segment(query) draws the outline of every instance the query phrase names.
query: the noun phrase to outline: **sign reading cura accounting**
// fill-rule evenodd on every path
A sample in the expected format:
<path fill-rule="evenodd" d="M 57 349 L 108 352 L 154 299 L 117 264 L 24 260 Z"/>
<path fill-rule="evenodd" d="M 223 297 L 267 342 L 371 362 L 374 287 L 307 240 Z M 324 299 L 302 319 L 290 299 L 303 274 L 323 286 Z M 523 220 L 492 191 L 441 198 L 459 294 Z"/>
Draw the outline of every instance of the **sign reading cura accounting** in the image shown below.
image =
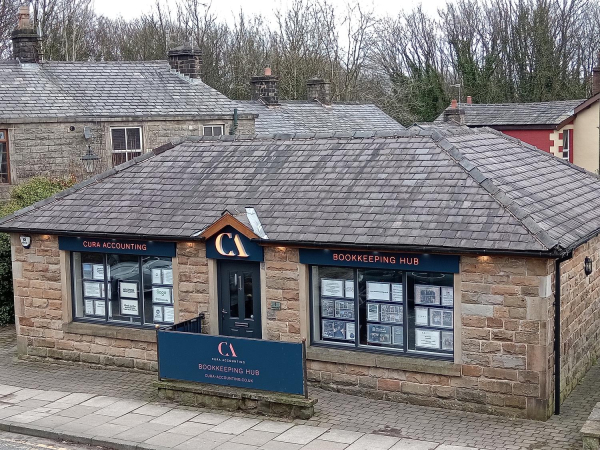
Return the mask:
<path fill-rule="evenodd" d="M 230 226 L 226 226 L 218 233 L 207 240 L 206 245 L 206 254 L 207 258 L 218 259 L 252 261 L 264 261 L 264 255 L 263 248 Z"/>
<path fill-rule="evenodd" d="M 213 336 L 191 333 L 185 333 L 159 329 L 157 333 L 159 378 L 229 386 L 302 395 L 305 389 L 304 374 L 303 344 L 221 336 Z"/>
<path fill-rule="evenodd" d="M 149 241 L 142 241 L 118 239 L 105 239 L 89 237 L 75 237 L 59 236 L 59 249 L 62 250 L 82 252 L 94 252 L 157 256 L 174 257 L 176 253 L 175 242 Z"/>

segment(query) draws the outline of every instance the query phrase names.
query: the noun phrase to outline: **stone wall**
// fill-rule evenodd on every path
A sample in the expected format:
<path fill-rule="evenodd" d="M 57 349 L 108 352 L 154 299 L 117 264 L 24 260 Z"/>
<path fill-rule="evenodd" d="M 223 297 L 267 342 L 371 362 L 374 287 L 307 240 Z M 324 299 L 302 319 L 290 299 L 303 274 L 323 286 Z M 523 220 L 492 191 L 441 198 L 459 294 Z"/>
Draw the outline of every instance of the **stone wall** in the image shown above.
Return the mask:
<path fill-rule="evenodd" d="M 332 388 L 365 395 L 420 404 L 539 419 L 545 419 L 552 413 L 552 377 L 548 375 L 548 360 L 552 350 L 552 339 L 547 326 L 548 306 L 553 303 L 551 284 L 551 265 L 547 260 L 482 256 L 478 257 L 462 256 L 461 261 L 461 323 L 460 336 L 462 353 L 455 364 L 400 357 L 363 355 L 359 352 L 329 351 L 325 349 L 311 348 L 309 352 L 309 376 L 311 380 Z"/>
<path fill-rule="evenodd" d="M 179 242 L 177 245 L 177 267 L 179 284 L 177 289 L 178 293 L 178 312 L 179 310 L 178 322 L 191 319 L 196 317 L 201 313 L 205 313 L 205 319 L 203 322 L 203 332 L 210 333 L 209 283 L 208 266 L 208 261 L 206 257 L 206 253 L 205 244 L 197 242 Z M 218 333 L 217 329 L 214 334 Z"/>
<path fill-rule="evenodd" d="M 596 237 L 574 251 L 572 259 L 566 261 L 561 264 L 561 399 L 566 398 L 589 369 L 597 360 L 600 353 L 600 237 Z M 592 259 L 593 271 L 588 277 L 584 274 L 584 260 L 587 255 Z"/>
<path fill-rule="evenodd" d="M 81 160 L 89 144 L 93 152 L 102 158 L 96 173 L 112 167 L 112 151 L 110 145 L 110 127 L 141 126 L 144 151 L 149 151 L 175 139 L 187 136 L 201 136 L 203 132 L 202 126 L 212 124 L 225 124 L 225 133 L 228 135 L 232 120 L 165 120 L 161 121 L 133 120 L 124 121 L 96 122 L 4 124 L 0 123 L 0 129 L 8 129 L 11 176 L 12 185 L 37 175 L 56 176 L 64 176 L 75 175 L 79 181 L 91 175 L 85 172 Z M 254 120 L 239 120 L 237 134 L 254 134 Z M 89 141 L 84 138 L 84 130 L 86 126 L 91 128 L 92 137 Z M 75 127 L 74 131 L 70 131 L 70 126 Z"/>
<path fill-rule="evenodd" d="M 267 311 L 266 334 L 265 338 L 271 340 L 297 342 L 301 340 L 299 281 L 299 254 L 298 249 L 279 247 L 265 247 L 264 252 L 266 283 L 266 300 Z M 272 302 L 279 302 L 280 310 L 272 309 Z"/>

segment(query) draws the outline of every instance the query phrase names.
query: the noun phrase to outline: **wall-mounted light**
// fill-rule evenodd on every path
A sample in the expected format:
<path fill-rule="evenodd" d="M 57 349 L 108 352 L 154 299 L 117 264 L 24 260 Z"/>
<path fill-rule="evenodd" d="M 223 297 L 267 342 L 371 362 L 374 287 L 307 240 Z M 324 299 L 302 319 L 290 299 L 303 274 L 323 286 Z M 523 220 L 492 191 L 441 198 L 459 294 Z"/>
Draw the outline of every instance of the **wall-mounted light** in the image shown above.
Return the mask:
<path fill-rule="evenodd" d="M 93 152 L 90 145 L 88 144 L 86 153 L 81 157 L 84 167 L 87 173 L 93 173 L 96 169 L 101 158 Z"/>
<path fill-rule="evenodd" d="M 584 269 L 586 276 L 589 276 L 592 272 L 593 269 L 592 264 L 592 260 L 590 257 L 586 257 L 584 261 Z"/>

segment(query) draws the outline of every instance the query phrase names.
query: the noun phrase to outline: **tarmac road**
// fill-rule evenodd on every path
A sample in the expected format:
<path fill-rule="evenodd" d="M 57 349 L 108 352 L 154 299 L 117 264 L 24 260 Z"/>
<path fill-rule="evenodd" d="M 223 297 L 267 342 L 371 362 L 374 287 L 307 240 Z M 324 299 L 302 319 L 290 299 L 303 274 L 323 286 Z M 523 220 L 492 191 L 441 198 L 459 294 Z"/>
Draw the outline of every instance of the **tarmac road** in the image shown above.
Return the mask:
<path fill-rule="evenodd" d="M 72 444 L 64 442 L 60 442 L 12 433 L 4 432 L 0 432 L 0 450 L 102 450 L 102 448 L 76 444 Z"/>

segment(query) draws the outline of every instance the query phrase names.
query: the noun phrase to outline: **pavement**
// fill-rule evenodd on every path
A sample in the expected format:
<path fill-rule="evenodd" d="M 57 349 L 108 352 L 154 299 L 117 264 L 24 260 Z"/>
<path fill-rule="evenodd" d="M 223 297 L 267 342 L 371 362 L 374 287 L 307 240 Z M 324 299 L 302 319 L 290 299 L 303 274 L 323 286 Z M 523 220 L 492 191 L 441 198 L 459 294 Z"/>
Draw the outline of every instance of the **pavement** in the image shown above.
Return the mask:
<path fill-rule="evenodd" d="M 180 450 L 250 450 L 254 449 L 275 450 L 315 449 L 332 450 L 388 449 L 397 450 L 556 450 L 582 449 L 579 431 L 596 403 L 600 401 L 600 367 L 595 365 L 562 406 L 562 413 L 544 422 L 516 419 L 375 400 L 312 388 L 309 394 L 319 399 L 315 416 L 309 420 L 284 421 L 245 414 L 186 407 L 160 402 L 152 385 L 157 376 L 153 374 L 100 369 L 80 364 L 17 360 L 14 327 L 0 328 L 0 430 L 117 449 Z"/>
<path fill-rule="evenodd" d="M 47 450 L 102 450 L 101 447 L 95 447 L 87 445 L 77 444 L 72 444 L 65 442 L 59 442 L 47 439 L 28 436 L 14 433 L 0 432 L 0 450 L 36 450 L 40 449 Z"/>

